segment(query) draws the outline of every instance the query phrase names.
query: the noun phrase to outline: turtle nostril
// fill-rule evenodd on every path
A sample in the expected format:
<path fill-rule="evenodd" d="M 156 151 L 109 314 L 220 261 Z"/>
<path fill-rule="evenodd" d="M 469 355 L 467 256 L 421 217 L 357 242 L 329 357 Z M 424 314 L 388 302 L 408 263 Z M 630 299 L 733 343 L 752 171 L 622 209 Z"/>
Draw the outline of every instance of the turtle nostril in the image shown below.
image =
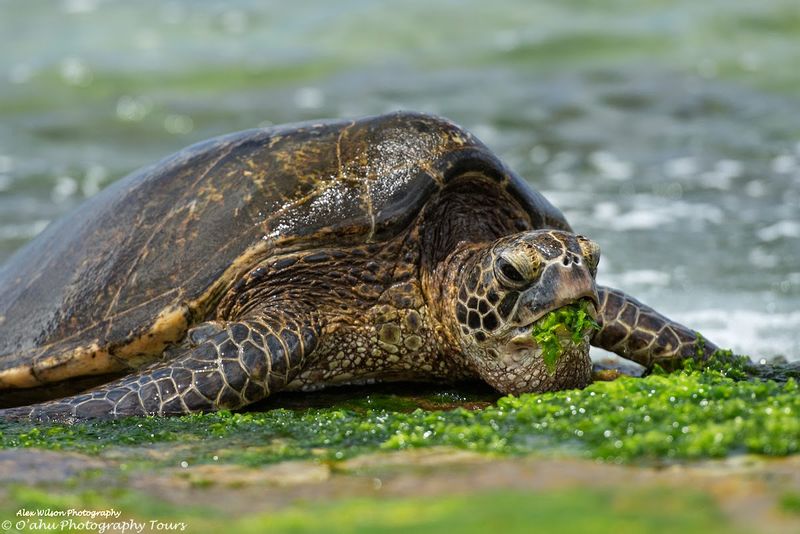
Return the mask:
<path fill-rule="evenodd" d="M 580 258 L 577 254 L 569 253 L 563 256 L 561 261 L 564 266 L 576 265 L 580 265 Z"/>

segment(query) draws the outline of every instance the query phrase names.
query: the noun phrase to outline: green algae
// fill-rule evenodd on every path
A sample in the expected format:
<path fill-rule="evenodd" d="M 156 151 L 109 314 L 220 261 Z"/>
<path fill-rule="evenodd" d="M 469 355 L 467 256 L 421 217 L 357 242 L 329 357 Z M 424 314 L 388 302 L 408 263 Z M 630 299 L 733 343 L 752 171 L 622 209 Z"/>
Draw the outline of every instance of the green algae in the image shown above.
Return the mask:
<path fill-rule="evenodd" d="M 599 325 L 593 320 L 588 310 L 589 303 L 582 299 L 581 301 L 562 307 L 550 312 L 534 324 L 531 335 L 541 349 L 543 361 L 551 374 L 555 371 L 558 360 L 565 349 L 564 342 L 580 343 L 588 331 L 595 329 L 599 329 Z"/>
<path fill-rule="evenodd" d="M 780 506 L 782 510 L 789 513 L 794 514 L 800 515 L 800 492 L 787 492 L 780 496 Z"/>
<path fill-rule="evenodd" d="M 279 408 L 261 412 L 236 413 L 224 412 L 172 418 L 136 418 L 71 425 L 0 423 L 0 448 L 34 447 L 120 457 L 133 465 L 137 462 L 170 465 L 222 462 L 247 465 L 262 465 L 289 459 L 313 458 L 334 461 L 373 451 L 438 446 L 445 446 L 502 455 L 539 454 L 574 455 L 616 462 L 644 461 L 655 462 L 722 457 L 743 452 L 780 456 L 800 452 L 800 397 L 797 383 L 791 376 L 784 382 L 755 378 L 743 381 L 745 365 L 722 358 L 703 364 L 687 364 L 683 370 L 670 374 L 657 372 L 644 378 L 623 377 L 613 382 L 597 382 L 584 389 L 504 397 L 483 409 L 396 409 L 365 404 L 355 409 L 338 406 L 297 410 Z"/>
<path fill-rule="evenodd" d="M 467 533 L 483 533 L 489 524 L 494 532 L 531 532 L 531 525 L 536 524 L 536 531 L 579 532 L 620 532 L 621 528 L 636 532 L 673 532 L 677 529 L 688 532 L 726 532 L 731 527 L 708 496 L 693 492 L 689 495 L 655 494 L 634 497 L 630 491 L 605 491 L 572 489 L 544 493 L 503 491 L 487 492 L 473 495 L 379 501 L 364 499 L 355 499 L 315 509 L 313 515 L 307 510 L 295 508 L 273 516 L 264 516 L 246 524 L 263 526 L 265 531 L 301 530 L 328 533 L 331 524 L 346 532 L 439 532 L 450 530 Z M 698 511 L 698 504 L 711 507 Z M 642 501 L 651 498 L 649 505 Z"/>
<path fill-rule="evenodd" d="M 0 503 L 0 517 L 15 517 L 17 510 L 124 510 L 119 519 L 95 519 L 99 523 L 149 522 L 156 521 L 165 524 L 185 524 L 185 530 L 192 532 L 389 532 L 440 532 L 446 529 L 467 533 L 486 532 L 487 525 L 500 532 L 530 532 L 532 523 L 540 530 L 552 530 L 560 532 L 682 532 L 693 533 L 737 532 L 736 528 L 725 518 L 712 498 L 707 493 L 661 488 L 635 489 L 629 488 L 588 489 L 581 488 L 561 489 L 544 492 L 504 490 L 484 491 L 460 495 L 371 499 L 362 497 L 341 499 L 323 503 L 299 502 L 277 511 L 230 514 L 200 506 L 173 505 L 132 490 L 90 491 L 68 494 L 33 488 L 14 487 Z M 75 528 L 61 527 L 61 517 L 25 519 L 35 525 L 45 523 L 62 532 L 80 531 L 75 520 Z"/>
<path fill-rule="evenodd" d="M 662 52 L 668 41 L 659 35 L 647 35 L 632 33 L 611 34 L 589 31 L 570 32 L 518 46 L 512 49 L 488 55 L 484 60 L 489 61 L 517 64 L 536 64 L 542 67 L 554 66 L 554 59 L 580 64 L 592 63 L 597 67 L 597 62 L 611 58 L 615 61 L 639 54 L 644 50 L 654 53 Z"/>

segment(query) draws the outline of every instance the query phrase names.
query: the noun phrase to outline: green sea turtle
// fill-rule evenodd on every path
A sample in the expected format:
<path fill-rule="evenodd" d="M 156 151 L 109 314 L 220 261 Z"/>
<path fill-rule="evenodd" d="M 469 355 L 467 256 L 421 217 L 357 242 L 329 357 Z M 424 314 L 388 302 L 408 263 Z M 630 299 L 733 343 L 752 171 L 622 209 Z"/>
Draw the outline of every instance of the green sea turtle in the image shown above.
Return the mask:
<path fill-rule="evenodd" d="M 507 167 L 470 133 L 443 118 L 401 112 L 349 121 L 307 123 L 246 131 L 199 143 L 115 183 L 48 228 L 13 256 L 0 271 L 0 385 L 3 417 L 68 420 L 148 414 L 176 414 L 243 407 L 280 390 L 312 389 L 330 385 L 401 380 L 450 381 L 478 377 L 503 393 L 537 392 L 585 386 L 590 380 L 589 342 L 650 367 L 656 363 L 667 367 L 686 358 L 707 357 L 716 347 L 698 342 L 698 335 L 619 291 L 595 285 L 599 246 L 574 233 L 562 214 Z M 601 328 L 578 333 L 553 365 L 547 365 L 531 331 L 547 313 L 581 301 Z"/>

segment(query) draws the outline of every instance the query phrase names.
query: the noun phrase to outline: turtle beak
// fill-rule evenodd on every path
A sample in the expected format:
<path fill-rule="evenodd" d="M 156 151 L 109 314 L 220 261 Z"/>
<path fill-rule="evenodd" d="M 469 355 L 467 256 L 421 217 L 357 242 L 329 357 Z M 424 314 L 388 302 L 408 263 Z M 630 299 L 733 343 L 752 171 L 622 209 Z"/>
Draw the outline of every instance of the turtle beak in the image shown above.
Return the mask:
<path fill-rule="evenodd" d="M 521 295 L 517 310 L 516 324 L 528 326 L 532 324 L 549 312 L 582 299 L 588 299 L 594 305 L 589 307 L 590 314 L 593 314 L 592 318 L 596 321 L 599 302 L 595 281 L 588 269 L 571 264 L 558 261 L 548 264 L 539 281 Z"/>

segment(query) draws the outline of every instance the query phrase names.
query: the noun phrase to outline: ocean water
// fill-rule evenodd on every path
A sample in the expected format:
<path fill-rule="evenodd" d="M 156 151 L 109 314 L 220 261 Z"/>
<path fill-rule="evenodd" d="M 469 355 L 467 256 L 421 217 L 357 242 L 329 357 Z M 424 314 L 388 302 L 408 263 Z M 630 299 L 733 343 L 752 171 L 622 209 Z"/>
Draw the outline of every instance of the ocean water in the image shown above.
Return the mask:
<path fill-rule="evenodd" d="M 0 0 L 0 263 L 52 221 L 117 178 L 195 141 L 240 129 L 316 118 L 356 116 L 405 108 L 441 114 L 470 129 L 565 213 L 575 228 L 602 245 L 600 281 L 624 289 L 724 346 L 759 358 L 780 355 L 800 360 L 800 69 L 800 10 L 794 0 L 614 1 L 595 3 L 573 1 L 443 2 L 311 1 L 286 2 L 122 1 L 78 0 L 38 2 Z"/>

